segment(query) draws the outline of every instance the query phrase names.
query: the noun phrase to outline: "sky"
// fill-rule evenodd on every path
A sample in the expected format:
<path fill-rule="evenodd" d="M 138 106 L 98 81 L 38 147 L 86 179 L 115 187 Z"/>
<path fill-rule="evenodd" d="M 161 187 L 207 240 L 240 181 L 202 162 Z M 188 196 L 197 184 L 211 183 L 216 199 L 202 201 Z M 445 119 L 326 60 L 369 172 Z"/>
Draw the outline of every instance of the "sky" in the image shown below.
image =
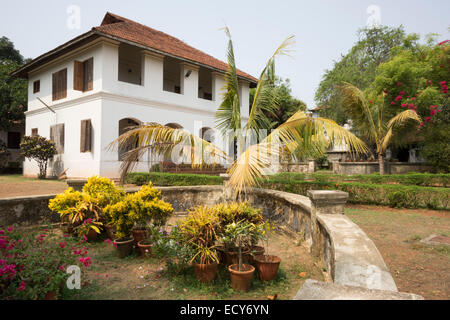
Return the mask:
<path fill-rule="evenodd" d="M 393 1 L 357 0 L 326 1 L 322 0 L 307 1 L 281 0 L 276 1 L 256 0 L 230 0 L 226 1 L 208 0 L 118 0 L 72 0 L 8 1 L 2 0 L 0 15 L 0 36 L 8 37 L 25 58 L 34 58 L 99 25 L 107 11 L 117 14 L 179 38 L 188 44 L 226 62 L 227 37 L 221 28 L 228 26 L 233 38 L 236 59 L 238 68 L 257 77 L 274 51 L 287 36 L 295 35 L 295 43 L 289 56 L 280 57 L 276 63 L 276 75 L 291 79 L 292 94 L 297 98 L 306 102 L 309 108 L 315 108 L 314 98 L 315 92 L 326 69 L 331 69 L 335 61 L 348 52 L 357 39 L 357 30 L 374 22 L 393 27 L 403 25 L 407 33 L 417 33 L 423 36 L 432 33 L 439 33 L 438 41 L 450 39 L 449 26 L 450 0 L 397 0 Z"/>

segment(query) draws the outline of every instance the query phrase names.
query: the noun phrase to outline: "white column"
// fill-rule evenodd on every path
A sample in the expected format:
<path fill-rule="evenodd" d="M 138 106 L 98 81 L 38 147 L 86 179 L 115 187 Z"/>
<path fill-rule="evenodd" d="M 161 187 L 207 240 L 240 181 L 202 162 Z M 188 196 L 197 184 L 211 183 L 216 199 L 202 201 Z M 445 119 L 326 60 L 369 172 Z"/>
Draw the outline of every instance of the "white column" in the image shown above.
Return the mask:
<path fill-rule="evenodd" d="M 180 63 L 180 82 L 181 92 L 187 99 L 193 100 L 198 98 L 198 77 L 199 79 L 198 73 L 199 67 L 191 64 L 185 63 Z"/>
<path fill-rule="evenodd" d="M 218 103 L 216 104 L 218 105 L 222 102 L 223 96 L 226 91 L 225 87 L 226 83 L 224 74 L 217 72 L 212 72 L 212 100 Z"/>
<path fill-rule="evenodd" d="M 163 89 L 164 56 L 145 50 L 142 51 L 143 63 L 143 75 L 142 73 L 143 84 L 146 90 L 146 91 L 150 91 L 152 95 L 159 95 L 162 93 Z"/>
<path fill-rule="evenodd" d="M 250 90 L 249 85 L 251 84 L 247 81 L 243 80 L 239 80 L 239 90 L 241 109 L 241 116 L 247 118 L 248 118 L 249 114 L 249 100 Z"/>
<path fill-rule="evenodd" d="M 101 71 L 102 91 L 110 92 L 114 92 L 117 85 L 118 80 L 119 66 L 119 42 L 108 40 L 104 40 L 103 45 L 101 59 L 101 65 L 102 63 Z M 96 63 L 94 60 L 94 64 Z"/>

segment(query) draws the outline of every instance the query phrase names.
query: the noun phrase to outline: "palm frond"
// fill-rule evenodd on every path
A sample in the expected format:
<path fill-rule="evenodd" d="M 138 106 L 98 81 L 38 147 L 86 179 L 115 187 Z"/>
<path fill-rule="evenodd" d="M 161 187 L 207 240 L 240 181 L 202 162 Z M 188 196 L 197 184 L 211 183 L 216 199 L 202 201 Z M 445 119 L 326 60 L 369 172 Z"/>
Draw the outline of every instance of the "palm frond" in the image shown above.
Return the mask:
<path fill-rule="evenodd" d="M 313 118 L 302 111 L 298 111 L 284 123 L 274 130 L 262 141 L 258 144 L 250 146 L 233 164 L 228 171 L 230 175 L 230 185 L 232 185 L 236 194 L 245 192 L 246 188 L 257 185 L 259 178 L 271 173 L 271 166 L 279 164 L 279 156 L 282 151 L 292 154 L 296 150 L 303 150 L 303 152 L 311 153 L 319 151 L 326 145 L 331 145 L 336 143 L 345 144 L 355 153 L 367 153 L 368 149 L 364 143 L 352 133 L 340 126 L 332 120 L 324 118 Z"/>
<path fill-rule="evenodd" d="M 400 113 L 395 116 L 388 122 L 387 127 L 388 130 L 382 141 L 381 152 L 382 153 L 387 149 L 393 136 L 394 131 L 404 126 L 409 122 L 415 121 L 419 123 L 422 121 L 420 116 L 413 110 L 408 109 Z"/>
<path fill-rule="evenodd" d="M 367 128 L 366 133 L 370 139 L 378 144 L 379 138 L 378 130 L 375 125 L 374 120 L 371 109 L 368 102 L 365 97 L 363 92 L 355 86 L 347 82 L 343 82 L 343 84 L 338 86 L 342 93 L 341 100 L 341 104 L 342 108 L 348 115 L 353 121 L 356 126 L 360 128 Z"/>
<path fill-rule="evenodd" d="M 137 162 L 146 152 L 151 151 L 153 154 L 166 156 L 170 154 L 183 161 L 190 162 L 193 167 L 201 167 L 205 164 L 215 164 L 222 160 L 229 160 L 228 155 L 222 150 L 213 144 L 197 136 L 190 133 L 183 129 L 176 129 L 155 123 L 148 123 L 131 129 L 120 136 L 108 145 L 108 150 L 114 150 L 118 149 L 129 150 L 124 155 L 123 162 L 121 166 L 121 180 L 124 181 L 125 175 L 129 172 L 136 166 Z"/>
<path fill-rule="evenodd" d="M 266 116 L 270 114 L 275 114 L 275 112 L 279 107 L 279 100 L 274 90 L 272 90 L 275 78 L 275 57 L 282 55 L 286 55 L 291 51 L 290 47 L 294 44 L 294 37 L 290 36 L 283 41 L 282 43 L 275 51 L 268 61 L 265 67 L 262 71 L 259 78 L 252 105 L 250 109 L 249 118 L 246 127 L 247 130 L 251 129 L 257 131 L 260 129 L 269 129 L 272 121 Z"/>
<path fill-rule="evenodd" d="M 221 132 L 224 137 L 226 135 L 228 130 L 236 130 L 241 128 L 240 98 L 239 95 L 239 84 L 237 76 L 237 70 L 235 61 L 233 45 L 229 29 L 225 26 L 224 30 L 229 39 L 227 53 L 228 68 L 225 76 L 226 86 L 225 84 L 226 91 L 224 98 L 216 113 L 216 126 Z"/>

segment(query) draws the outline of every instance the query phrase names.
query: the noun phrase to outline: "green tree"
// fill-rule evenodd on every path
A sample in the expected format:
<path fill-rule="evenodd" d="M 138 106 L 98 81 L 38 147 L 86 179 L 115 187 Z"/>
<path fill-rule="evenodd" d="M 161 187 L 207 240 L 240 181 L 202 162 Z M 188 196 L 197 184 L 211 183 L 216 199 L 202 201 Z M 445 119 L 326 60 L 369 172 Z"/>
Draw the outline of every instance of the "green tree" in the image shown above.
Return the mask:
<path fill-rule="evenodd" d="M 414 45 L 418 37 L 414 34 L 407 36 L 402 26 L 395 28 L 384 26 L 376 28 L 365 28 L 358 31 L 358 35 L 359 39 L 347 54 L 342 56 L 339 61 L 334 62 L 334 67 L 330 70 L 326 70 L 321 82 L 316 92 L 315 99 L 316 104 L 323 107 L 319 114 L 322 116 L 331 118 L 341 125 L 348 120 L 347 116 L 340 107 L 341 103 L 341 97 L 340 90 L 336 87 L 344 82 L 350 83 L 362 90 L 364 90 L 370 86 L 375 77 L 376 68 L 382 63 L 386 61 L 390 58 L 392 49 L 397 46 L 410 47 Z"/>
<path fill-rule="evenodd" d="M 27 158 L 34 159 L 38 163 L 39 169 L 39 179 L 45 179 L 47 170 L 47 166 L 48 160 L 52 158 L 56 153 L 56 148 L 54 142 L 43 137 L 39 136 L 24 136 L 20 145 L 22 151 L 22 155 Z"/>
<path fill-rule="evenodd" d="M 272 122 L 272 127 L 277 127 L 288 120 L 290 117 L 298 111 L 306 111 L 307 107 L 306 103 L 292 96 L 292 91 L 291 86 L 290 79 L 283 79 L 279 77 L 275 77 L 274 84 L 272 90 L 274 90 L 277 97 L 278 95 L 278 108 L 272 113 L 266 115 Z M 256 89 L 255 87 L 250 90 L 250 105 L 252 105 Z"/>
<path fill-rule="evenodd" d="M 24 63 L 24 59 L 18 50 L 15 49 L 13 43 L 3 36 L 0 40 L 0 130 L 8 130 L 13 122 L 23 120 L 24 116 L 25 107 L 27 104 L 27 81 L 24 79 L 14 78 L 9 75 L 9 73 L 20 67 Z"/>

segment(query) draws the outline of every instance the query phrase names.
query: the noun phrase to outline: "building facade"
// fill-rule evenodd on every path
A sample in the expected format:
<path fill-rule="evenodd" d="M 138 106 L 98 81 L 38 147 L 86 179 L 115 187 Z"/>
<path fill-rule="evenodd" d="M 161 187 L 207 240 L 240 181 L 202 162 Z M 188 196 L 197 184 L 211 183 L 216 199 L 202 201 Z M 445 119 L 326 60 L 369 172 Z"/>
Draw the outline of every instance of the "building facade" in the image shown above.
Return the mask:
<path fill-rule="evenodd" d="M 49 175 L 57 176 L 66 170 L 66 176 L 79 178 L 97 175 L 113 178 L 119 177 L 119 170 L 124 150 L 112 150 L 107 146 L 132 125 L 153 122 L 177 128 L 183 128 L 199 136 L 215 126 L 214 115 L 221 102 L 225 81 L 226 64 L 166 34 L 113 14 L 107 13 L 101 25 L 84 34 L 33 60 L 12 74 L 16 76 L 25 77 L 29 80 L 25 135 L 38 135 L 49 138 L 56 143 L 58 153 L 49 164 Z M 241 110 L 244 121 L 249 117 L 249 89 L 256 84 L 256 79 L 239 70 Z M 35 161 L 25 160 L 23 172 L 25 176 L 37 176 L 38 170 Z M 145 157 L 137 164 L 136 171 L 148 171 L 153 162 L 149 157 Z M 228 151 L 228 145 L 219 134 L 210 134 L 216 144 Z"/>

